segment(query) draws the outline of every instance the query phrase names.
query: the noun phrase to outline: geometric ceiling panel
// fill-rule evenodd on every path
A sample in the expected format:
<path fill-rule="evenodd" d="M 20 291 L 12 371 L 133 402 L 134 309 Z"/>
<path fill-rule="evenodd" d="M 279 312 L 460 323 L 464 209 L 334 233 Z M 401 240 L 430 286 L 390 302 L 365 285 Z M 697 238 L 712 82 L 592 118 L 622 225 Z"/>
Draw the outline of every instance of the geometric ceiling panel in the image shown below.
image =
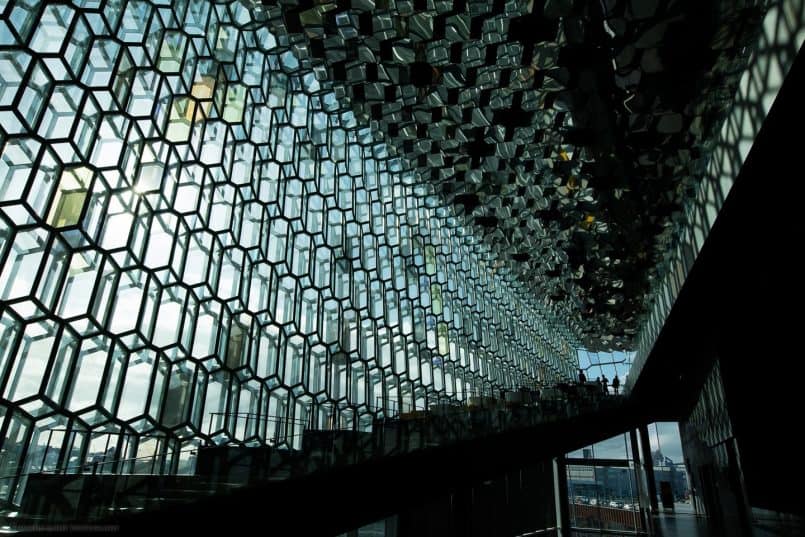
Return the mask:
<path fill-rule="evenodd" d="M 667 269 L 673 245 L 684 222 L 684 206 L 692 196 L 742 72 L 764 12 L 763 5 L 662 0 L 589 2 L 584 1 L 349 0 L 334 2 L 267 2 L 271 31 L 293 45 L 304 64 L 316 68 L 319 77 L 333 82 L 339 95 L 415 173 L 416 180 L 454 209 L 458 224 L 467 226 L 518 279 L 580 329 L 589 349 L 628 348 L 651 300 L 653 287 Z"/>

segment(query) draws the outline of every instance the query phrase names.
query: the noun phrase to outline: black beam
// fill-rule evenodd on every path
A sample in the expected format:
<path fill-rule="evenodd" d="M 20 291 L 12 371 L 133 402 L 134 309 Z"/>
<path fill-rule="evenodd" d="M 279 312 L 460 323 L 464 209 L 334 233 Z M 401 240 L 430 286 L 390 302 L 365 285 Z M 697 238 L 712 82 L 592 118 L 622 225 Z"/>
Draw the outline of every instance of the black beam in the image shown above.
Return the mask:
<path fill-rule="evenodd" d="M 640 425 L 639 430 L 643 456 L 643 467 L 645 472 L 649 498 L 652 512 L 656 514 L 659 510 L 654 472 L 652 455 L 648 433 L 646 425 Z"/>

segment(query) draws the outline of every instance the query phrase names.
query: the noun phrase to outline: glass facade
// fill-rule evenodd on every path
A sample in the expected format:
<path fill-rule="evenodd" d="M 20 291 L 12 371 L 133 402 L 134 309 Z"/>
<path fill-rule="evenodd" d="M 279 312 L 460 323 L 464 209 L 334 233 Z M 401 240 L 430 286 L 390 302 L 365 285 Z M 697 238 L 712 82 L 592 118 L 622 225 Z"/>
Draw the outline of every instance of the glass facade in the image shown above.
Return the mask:
<path fill-rule="evenodd" d="M 259 21 L 263 8 L 244 1 L 81 1 L 57 4 L 20 0 L 0 3 L 0 440 L 0 494 L 13 498 L 21 471 L 49 456 L 60 466 L 106 448 L 111 434 L 119 457 L 141 457 L 160 451 L 168 461 L 201 442 L 263 444 L 270 438 L 287 445 L 279 424 L 303 420 L 325 427 L 369 428 L 374 417 L 424 405 L 426 400 L 544 384 L 575 377 L 578 340 L 538 297 L 513 280 L 497 259 L 426 190 L 417 185 L 411 171 L 340 101 L 336 92 Z M 244 415 L 277 419 L 239 420 Z"/>
<path fill-rule="evenodd" d="M 481 0 L 368 0 L 264 3 L 247 0 L 0 0 L 0 500 L 20 501 L 27 473 L 119 472 L 122 459 L 134 473 L 193 474 L 198 446 L 274 447 L 303 451 L 302 431 L 340 429 L 363 434 L 388 416 L 411 422 L 466 400 L 467 416 L 508 410 L 518 426 L 577 412 L 580 393 L 598 404 L 595 377 L 632 387 L 805 36 L 803 0 L 696 3 Z M 460 440 L 468 422 L 453 417 L 449 424 Z M 416 430 L 413 445 L 431 446 Z"/>
<path fill-rule="evenodd" d="M 640 490 L 643 485 L 641 481 L 640 461 L 629 444 L 628 434 L 623 434 L 566 455 L 564 468 L 567 487 L 567 498 L 572 535 L 582 536 L 589 534 L 610 535 L 620 533 L 626 535 L 646 534 L 645 523 L 640 511 L 646 499 Z"/>

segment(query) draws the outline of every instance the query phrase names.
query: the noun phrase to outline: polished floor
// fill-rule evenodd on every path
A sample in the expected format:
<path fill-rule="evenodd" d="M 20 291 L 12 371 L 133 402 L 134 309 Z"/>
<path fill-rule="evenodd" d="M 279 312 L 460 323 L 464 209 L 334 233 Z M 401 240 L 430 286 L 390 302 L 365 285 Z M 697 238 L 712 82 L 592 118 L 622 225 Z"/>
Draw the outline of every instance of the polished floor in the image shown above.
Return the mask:
<path fill-rule="evenodd" d="M 709 530 L 706 518 L 690 513 L 659 514 L 655 519 L 655 535 L 659 537 L 709 537 L 713 535 Z M 803 527 L 801 519 L 778 519 L 755 517 L 752 527 L 752 537 L 805 537 L 805 527 Z"/>
<path fill-rule="evenodd" d="M 655 519 L 655 535 L 663 537 L 708 537 L 710 534 L 708 530 L 707 522 L 705 518 L 691 513 L 674 513 L 672 514 L 660 514 Z"/>
<path fill-rule="evenodd" d="M 677 513 L 660 514 L 654 518 L 654 537 L 710 537 L 714 535 L 708 527 L 707 518 L 690 513 Z M 801 537 L 805 535 L 801 526 L 777 523 L 767 520 L 752 525 L 752 537 Z M 610 532 L 598 530 L 573 531 L 573 537 L 587 537 L 593 535 L 601 537 L 621 537 L 629 532 Z"/>

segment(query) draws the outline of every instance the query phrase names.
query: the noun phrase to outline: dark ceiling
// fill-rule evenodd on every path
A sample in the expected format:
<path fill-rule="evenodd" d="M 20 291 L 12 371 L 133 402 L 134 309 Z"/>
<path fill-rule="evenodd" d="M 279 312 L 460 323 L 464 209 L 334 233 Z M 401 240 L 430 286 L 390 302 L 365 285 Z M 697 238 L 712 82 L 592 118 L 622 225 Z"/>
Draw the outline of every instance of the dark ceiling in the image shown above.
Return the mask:
<path fill-rule="evenodd" d="M 581 339 L 590 350 L 628 348 L 651 298 L 654 283 L 664 275 L 676 237 L 685 223 L 684 208 L 705 168 L 706 158 L 730 103 L 764 11 L 763 6 L 728 1 L 618 0 L 501 1 L 421 0 L 320 0 L 296 2 L 267 2 L 273 33 L 292 44 L 303 61 L 332 83 L 363 123 L 368 124 L 415 173 L 417 180 L 453 208 L 461 224 L 471 228 L 487 247 L 570 324 L 581 327 Z"/>

